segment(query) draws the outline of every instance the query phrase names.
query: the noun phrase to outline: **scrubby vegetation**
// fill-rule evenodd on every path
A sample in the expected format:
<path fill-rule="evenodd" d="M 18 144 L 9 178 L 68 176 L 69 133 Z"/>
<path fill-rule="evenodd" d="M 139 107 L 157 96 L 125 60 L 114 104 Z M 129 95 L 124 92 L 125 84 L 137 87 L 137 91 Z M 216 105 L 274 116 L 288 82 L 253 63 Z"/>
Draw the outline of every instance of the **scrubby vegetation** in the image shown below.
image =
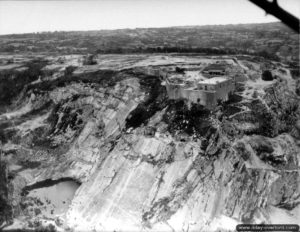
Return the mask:
<path fill-rule="evenodd" d="M 8 171 L 6 161 L 5 163 L 2 159 L 1 141 L 0 144 L 0 229 L 1 231 L 1 226 L 3 223 L 6 224 L 6 225 L 11 223 L 13 215 L 12 208 L 9 202 L 9 188 Z"/>
<path fill-rule="evenodd" d="M 6 71 L 0 73 L 0 79 L 1 83 L 0 88 L 0 106 L 5 106 L 11 104 L 11 103 L 14 99 L 23 89 L 26 85 L 38 79 L 39 77 L 44 75 L 42 69 L 47 63 L 47 61 L 39 59 L 31 61 L 23 66 L 29 68 L 23 71 L 12 70 Z"/>
<path fill-rule="evenodd" d="M 167 106 L 167 96 L 166 91 L 164 86 L 162 86 L 159 78 L 155 76 L 147 76 L 149 75 L 135 73 L 134 75 L 138 76 L 142 89 L 146 92 L 146 97 L 145 101 L 139 104 L 136 109 L 132 111 L 128 118 L 126 120 L 126 126 L 127 128 L 131 127 L 135 128 L 139 126 L 144 123 L 145 124 L 147 123 L 148 119 L 150 119 L 156 112 L 161 110 Z"/>
<path fill-rule="evenodd" d="M 262 74 L 262 78 L 261 76 L 262 80 L 267 81 L 272 81 L 274 79 L 271 72 L 269 70 L 265 70 Z"/>
<path fill-rule="evenodd" d="M 83 65 L 93 65 L 97 64 L 96 58 L 95 55 L 87 55 L 83 61 Z"/>
<path fill-rule="evenodd" d="M 115 53 L 119 54 L 138 53 L 200 53 L 209 55 L 226 54 L 247 54 L 256 55 L 268 59 L 277 60 L 282 57 L 286 59 L 298 59 L 299 48 L 296 46 L 299 37 L 281 23 L 270 23 L 266 24 L 255 24 L 207 26 L 180 27 L 162 28 L 148 28 L 96 31 L 59 32 L 33 33 L 18 35 L 4 35 L 0 41 L 0 52 L 18 53 L 23 52 L 58 52 L 62 54 L 78 53 L 103 54 Z M 276 44 L 272 44 L 272 40 L 280 41 Z M 21 42 L 15 47 L 16 39 Z M 85 64 L 95 64 L 89 61 Z M 287 45 L 290 50 L 286 52 Z"/>
<path fill-rule="evenodd" d="M 168 107 L 166 113 L 163 117 L 163 121 L 168 124 L 168 129 L 172 134 L 181 133 L 185 133 L 189 135 L 200 136 L 206 133 L 211 126 L 209 120 L 210 112 L 201 105 L 194 104 L 189 108 L 183 100 L 177 101 L 170 100 L 168 103 Z"/>
<path fill-rule="evenodd" d="M 68 71 L 66 71 L 65 75 L 63 78 L 59 78 L 54 80 L 49 80 L 34 84 L 29 86 L 29 89 L 38 89 L 41 91 L 50 91 L 58 87 L 63 87 L 73 82 L 92 83 L 98 84 L 102 87 L 109 87 L 114 85 L 119 81 L 125 78 L 122 74 L 117 75 L 117 71 L 107 70 L 97 70 L 96 72 L 79 74 L 77 75 L 72 74 L 74 70 L 75 69 L 70 67 Z"/>
<path fill-rule="evenodd" d="M 291 131 L 295 126 L 297 121 L 300 117 L 300 112 L 299 99 L 293 94 L 285 90 L 286 86 L 280 85 L 275 86 L 277 87 L 271 87 L 265 91 L 267 92 L 265 97 L 268 107 L 264 104 L 259 99 L 253 100 L 251 104 L 249 105 L 252 111 L 254 117 L 260 125 L 259 129 L 256 133 L 266 136 L 270 137 L 274 137 L 278 135 L 278 134 L 291 132 Z"/>

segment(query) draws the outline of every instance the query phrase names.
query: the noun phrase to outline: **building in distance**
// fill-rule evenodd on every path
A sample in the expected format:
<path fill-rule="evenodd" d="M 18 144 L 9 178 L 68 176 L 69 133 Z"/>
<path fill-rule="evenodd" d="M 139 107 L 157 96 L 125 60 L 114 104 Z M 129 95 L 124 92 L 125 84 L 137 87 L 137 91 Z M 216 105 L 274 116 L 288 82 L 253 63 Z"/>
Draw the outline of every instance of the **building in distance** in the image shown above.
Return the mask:
<path fill-rule="evenodd" d="M 208 75 L 214 75 L 221 76 L 225 75 L 226 67 L 225 65 L 221 64 L 211 64 L 209 65 L 202 70 L 202 73 Z"/>

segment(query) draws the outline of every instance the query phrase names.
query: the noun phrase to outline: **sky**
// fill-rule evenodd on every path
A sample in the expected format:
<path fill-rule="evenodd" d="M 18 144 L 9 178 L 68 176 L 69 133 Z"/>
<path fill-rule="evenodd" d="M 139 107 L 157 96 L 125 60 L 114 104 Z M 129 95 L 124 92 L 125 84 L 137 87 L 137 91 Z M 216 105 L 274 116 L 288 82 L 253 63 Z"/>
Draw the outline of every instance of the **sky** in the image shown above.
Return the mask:
<path fill-rule="evenodd" d="M 279 21 L 275 17 L 268 15 L 262 10 L 247 0 L 56 0 L 35 0 L 31 1 L 23 0 L 0 0 L 0 34 L 23 33 L 49 31 L 94 30 L 107 29 L 161 27 L 175 26 L 198 25 L 232 24 L 245 23 L 262 23 Z M 278 0 L 279 4 L 285 9 L 299 18 L 300 12 L 300 0 Z"/>

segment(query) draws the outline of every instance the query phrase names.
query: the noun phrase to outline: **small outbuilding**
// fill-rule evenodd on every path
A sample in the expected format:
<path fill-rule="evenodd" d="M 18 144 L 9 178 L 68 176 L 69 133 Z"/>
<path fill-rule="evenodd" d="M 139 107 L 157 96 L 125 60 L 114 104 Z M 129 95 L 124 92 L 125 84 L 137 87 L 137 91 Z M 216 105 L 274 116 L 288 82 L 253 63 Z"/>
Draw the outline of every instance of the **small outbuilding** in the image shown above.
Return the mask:
<path fill-rule="evenodd" d="M 211 64 L 209 65 L 203 69 L 202 73 L 204 74 L 211 75 L 221 76 L 225 75 L 225 71 L 226 69 L 225 65 L 221 64 Z"/>

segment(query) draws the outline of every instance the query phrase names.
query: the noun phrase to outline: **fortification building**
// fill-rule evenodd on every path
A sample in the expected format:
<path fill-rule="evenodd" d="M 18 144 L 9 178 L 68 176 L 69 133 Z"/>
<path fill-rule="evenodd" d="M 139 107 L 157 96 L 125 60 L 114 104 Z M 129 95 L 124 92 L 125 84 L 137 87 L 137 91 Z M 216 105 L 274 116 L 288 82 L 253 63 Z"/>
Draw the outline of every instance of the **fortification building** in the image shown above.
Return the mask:
<path fill-rule="evenodd" d="M 234 90 L 234 83 L 232 79 L 228 77 L 223 76 L 221 77 L 215 77 L 208 79 L 201 80 L 192 82 L 185 82 L 183 79 L 182 82 L 174 82 L 167 78 L 166 81 L 166 87 L 169 99 L 184 99 L 188 101 L 188 103 L 194 103 L 203 105 L 209 109 L 213 109 L 217 105 L 218 101 L 227 101 L 230 95 Z"/>

